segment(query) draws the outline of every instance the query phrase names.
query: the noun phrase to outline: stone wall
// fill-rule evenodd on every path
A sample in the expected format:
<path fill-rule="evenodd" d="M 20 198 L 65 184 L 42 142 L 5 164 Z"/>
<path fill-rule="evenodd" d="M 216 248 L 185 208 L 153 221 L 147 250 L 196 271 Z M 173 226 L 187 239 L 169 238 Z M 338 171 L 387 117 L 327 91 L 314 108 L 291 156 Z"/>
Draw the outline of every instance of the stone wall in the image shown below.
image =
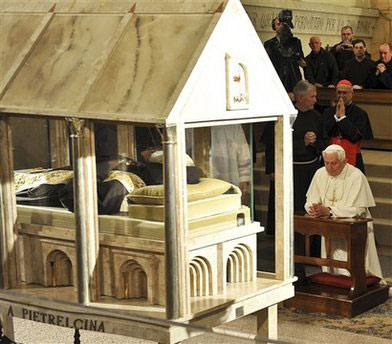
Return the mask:
<path fill-rule="evenodd" d="M 373 51 L 377 51 L 378 47 L 381 43 L 388 42 L 392 43 L 392 0 L 372 0 L 371 3 L 373 7 L 379 9 L 380 15 L 376 23 L 373 38 L 370 49 Z"/>

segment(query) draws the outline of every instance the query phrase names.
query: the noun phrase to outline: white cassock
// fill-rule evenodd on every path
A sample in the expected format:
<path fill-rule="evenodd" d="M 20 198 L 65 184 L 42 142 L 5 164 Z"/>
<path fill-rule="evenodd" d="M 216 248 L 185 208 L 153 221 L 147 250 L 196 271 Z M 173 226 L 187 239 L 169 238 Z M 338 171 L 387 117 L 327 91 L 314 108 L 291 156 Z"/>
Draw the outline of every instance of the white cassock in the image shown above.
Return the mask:
<path fill-rule="evenodd" d="M 211 128 L 211 150 L 210 154 L 211 166 L 211 177 L 222 179 L 235 185 L 239 186 L 240 182 L 249 182 L 251 174 L 251 163 L 250 150 L 243 130 L 241 125 L 225 125 L 221 126 L 215 126 Z"/>
<path fill-rule="evenodd" d="M 336 177 L 329 176 L 324 166 L 315 173 L 307 193 L 307 201 L 305 205 L 306 211 L 314 203 L 321 203 L 325 206 L 330 207 L 333 213 L 333 217 L 354 217 L 364 215 L 369 218 L 372 218 L 368 208 L 375 206 L 374 198 L 367 180 L 364 174 L 357 168 L 347 163 L 340 175 Z M 373 275 L 382 278 L 382 273 L 374 238 L 373 223 L 368 221 L 368 234 L 365 259 L 365 268 L 367 275 Z M 331 247 L 333 254 L 333 259 L 343 261 L 347 261 L 347 245 L 345 240 L 334 239 L 331 243 Z M 323 268 L 323 271 L 329 271 L 338 274 L 350 275 L 346 269 L 336 268 Z M 321 251 L 322 257 L 326 258 L 325 242 L 323 237 Z"/>

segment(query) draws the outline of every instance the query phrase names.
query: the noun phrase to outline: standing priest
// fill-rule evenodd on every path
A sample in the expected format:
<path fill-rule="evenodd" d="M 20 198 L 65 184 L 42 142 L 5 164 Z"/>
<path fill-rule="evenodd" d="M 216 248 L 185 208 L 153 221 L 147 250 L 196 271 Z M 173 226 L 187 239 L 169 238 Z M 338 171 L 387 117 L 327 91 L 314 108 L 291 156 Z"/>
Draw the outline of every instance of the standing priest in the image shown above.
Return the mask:
<path fill-rule="evenodd" d="M 306 193 L 314 175 L 320 166 L 321 154 L 328 144 L 328 139 L 323 126 L 322 117 L 320 113 L 313 109 L 316 102 L 317 91 L 315 86 L 307 81 L 301 80 L 296 85 L 293 90 L 295 101 L 295 106 L 299 112 L 293 125 L 293 162 L 294 196 L 294 210 L 298 211 L 302 210 L 306 201 Z"/>
<path fill-rule="evenodd" d="M 295 100 L 295 106 L 298 110 L 298 114 L 293 125 L 293 162 L 294 196 L 294 211 L 302 211 L 306 200 L 306 192 L 310 184 L 314 174 L 321 165 L 320 163 L 322 150 L 328 145 L 328 137 L 323 126 L 322 116 L 313 108 L 316 102 L 317 90 L 314 85 L 304 80 L 300 80 L 293 89 Z M 268 210 L 267 234 L 274 234 L 275 199 L 274 192 L 274 122 L 268 122 L 264 130 L 261 140 L 265 145 L 266 153 L 266 173 L 270 175 L 271 180 Z M 317 249 L 311 254 L 318 255 Z M 313 249 L 316 245 L 311 245 Z"/>
<path fill-rule="evenodd" d="M 338 145 L 330 145 L 323 152 L 325 167 L 320 168 L 315 174 L 306 196 L 307 200 L 305 207 L 308 214 L 313 217 L 323 217 L 327 216 L 336 217 L 364 217 L 371 218 L 368 208 L 375 206 L 374 198 L 367 180 L 363 173 L 357 168 L 347 163 L 344 149 Z M 368 222 L 368 235 L 365 256 L 365 270 L 368 275 L 373 275 L 382 278 L 382 273 L 375 243 L 373 227 L 372 222 Z M 331 243 L 332 258 L 335 260 L 347 261 L 347 244 L 345 240 L 335 239 Z M 347 269 L 332 268 L 334 274 L 339 274 L 348 275 Z M 322 253 L 322 257 L 326 257 L 325 243 L 323 240 L 321 249 Z"/>

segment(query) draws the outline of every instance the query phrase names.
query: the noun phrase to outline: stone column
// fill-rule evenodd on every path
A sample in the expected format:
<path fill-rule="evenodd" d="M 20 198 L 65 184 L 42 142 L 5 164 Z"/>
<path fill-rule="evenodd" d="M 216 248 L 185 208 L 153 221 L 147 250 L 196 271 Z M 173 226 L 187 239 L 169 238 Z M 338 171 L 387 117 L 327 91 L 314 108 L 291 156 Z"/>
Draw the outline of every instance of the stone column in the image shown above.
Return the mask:
<path fill-rule="evenodd" d="M 99 244 L 98 229 L 97 202 L 94 141 L 93 125 L 90 121 L 86 121 L 76 118 L 68 118 L 67 120 L 70 124 L 73 155 L 74 185 L 74 208 L 76 225 L 75 236 L 75 242 L 77 257 L 77 272 L 78 302 L 84 305 L 97 299 L 99 294 L 97 279 L 97 264 Z"/>
<path fill-rule="evenodd" d="M 9 122 L 9 117 L 6 115 L 0 115 L 0 192 L 0 288 L 6 289 L 18 287 L 17 247 L 16 224 L 16 200 L 13 173 L 13 163 L 12 140 L 11 130 Z"/>

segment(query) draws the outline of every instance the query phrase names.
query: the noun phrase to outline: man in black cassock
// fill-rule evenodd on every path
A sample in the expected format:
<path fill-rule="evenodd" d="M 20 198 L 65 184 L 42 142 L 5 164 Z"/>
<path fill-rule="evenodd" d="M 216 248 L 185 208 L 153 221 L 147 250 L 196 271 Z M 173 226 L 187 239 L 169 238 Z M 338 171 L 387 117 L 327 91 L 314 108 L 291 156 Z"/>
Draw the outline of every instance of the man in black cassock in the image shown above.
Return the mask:
<path fill-rule="evenodd" d="M 323 114 L 323 118 L 326 131 L 329 137 L 329 143 L 341 145 L 345 149 L 347 162 L 358 168 L 365 174 L 362 155 L 360 149 L 361 140 L 366 140 L 373 139 L 373 135 L 371 126 L 367 112 L 356 105 L 352 102 L 353 94 L 353 87 L 350 81 L 346 80 L 341 80 L 337 85 L 337 105 L 326 109 Z"/>
<path fill-rule="evenodd" d="M 294 27 L 292 23 L 292 14 L 290 10 L 282 10 L 279 14 L 279 16 L 273 19 L 272 24 L 273 29 L 276 33 L 275 37 L 265 42 L 264 46 L 279 77 L 287 92 L 291 92 L 298 81 L 302 79 L 302 77 L 299 66 L 304 67 L 306 64 L 300 40 L 292 35 L 291 30 Z"/>
<path fill-rule="evenodd" d="M 303 211 L 306 203 L 306 195 L 314 175 L 321 165 L 321 159 L 322 151 L 328 146 L 328 138 L 323 125 L 322 116 L 318 111 L 314 110 L 314 106 L 317 100 L 317 91 L 315 86 L 306 81 L 299 81 L 293 90 L 295 98 L 295 106 L 298 111 L 297 117 L 293 125 L 293 180 L 294 186 L 294 212 Z M 320 257 L 321 237 L 315 235 L 310 238 L 310 256 Z"/>
<path fill-rule="evenodd" d="M 293 125 L 293 137 L 294 193 L 294 211 L 302 211 L 306 202 L 306 193 L 310 184 L 314 174 L 320 166 L 321 154 L 328 144 L 328 137 L 323 127 L 322 115 L 317 111 L 313 109 L 316 102 L 317 91 L 315 86 L 306 81 L 299 81 L 293 90 L 295 98 L 295 106 L 298 110 L 298 114 Z"/>
<path fill-rule="evenodd" d="M 307 81 L 302 80 L 297 83 L 293 90 L 295 101 L 295 106 L 298 110 L 298 114 L 293 126 L 293 158 L 294 180 L 294 211 L 303 211 L 306 200 L 306 193 L 314 174 L 320 166 L 321 151 L 328 145 L 328 138 L 323 126 L 322 117 L 320 113 L 313 109 L 316 99 L 317 92 L 316 87 Z M 267 234 L 273 234 L 274 226 L 274 140 L 274 122 L 268 122 L 263 132 L 261 140 L 265 144 L 266 152 L 266 173 L 270 175 L 271 180 L 270 187 L 270 196 L 268 209 Z"/>
<path fill-rule="evenodd" d="M 368 81 L 368 88 L 383 89 L 387 89 L 392 90 L 392 47 L 390 43 L 384 43 L 379 46 L 379 51 L 380 59 L 376 63 L 376 70 L 373 74 Z"/>
<path fill-rule="evenodd" d="M 341 78 L 349 80 L 353 85 L 353 89 L 361 89 L 366 87 L 371 77 L 376 71 L 376 67 L 375 63 L 370 59 L 366 57 L 366 45 L 365 41 L 361 39 L 353 40 L 353 46 L 354 58 L 346 62 L 343 70 L 341 74 Z"/>

